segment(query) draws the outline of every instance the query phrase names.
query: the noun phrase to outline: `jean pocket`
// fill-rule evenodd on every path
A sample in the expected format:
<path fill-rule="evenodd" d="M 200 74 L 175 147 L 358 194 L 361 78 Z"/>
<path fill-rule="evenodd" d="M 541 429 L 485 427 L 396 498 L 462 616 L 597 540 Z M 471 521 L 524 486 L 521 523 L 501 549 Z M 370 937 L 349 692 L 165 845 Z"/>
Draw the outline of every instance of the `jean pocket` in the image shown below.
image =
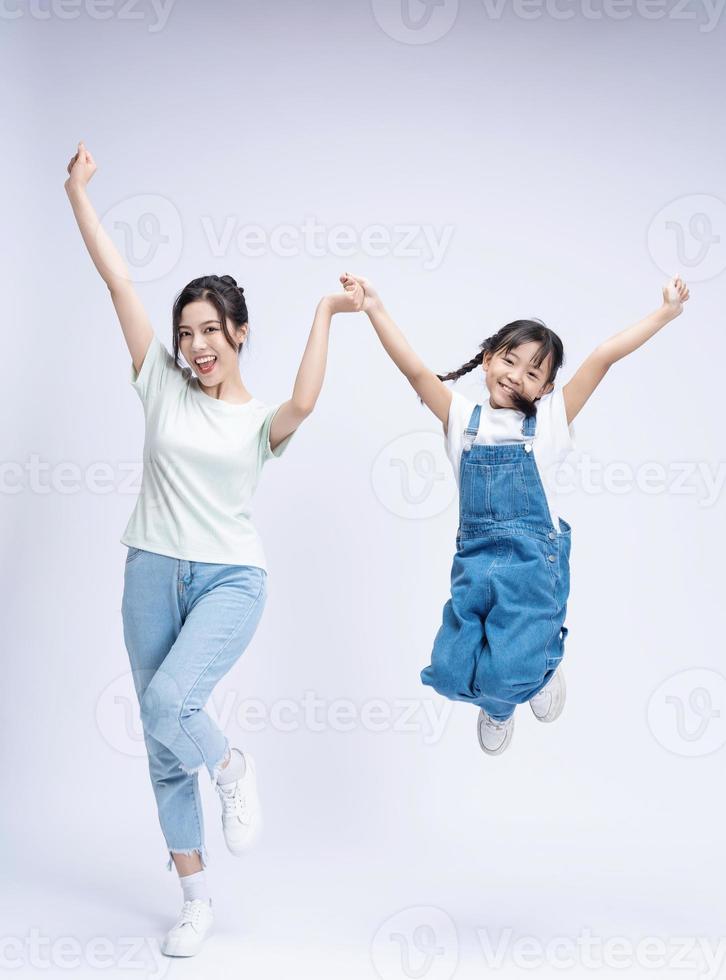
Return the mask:
<path fill-rule="evenodd" d="M 546 666 L 548 670 L 557 667 L 562 660 L 564 655 L 565 643 L 569 630 L 563 625 L 558 639 L 556 652 L 552 655 L 547 656 Z"/>
<path fill-rule="evenodd" d="M 143 553 L 143 549 L 132 547 L 128 547 L 127 552 L 126 561 L 126 565 L 133 561 Z"/>
<path fill-rule="evenodd" d="M 503 521 L 512 520 L 524 517 L 529 514 L 529 501 L 523 465 L 519 462 L 490 464 L 471 461 L 466 463 L 462 491 L 462 515 L 463 519 Z"/>

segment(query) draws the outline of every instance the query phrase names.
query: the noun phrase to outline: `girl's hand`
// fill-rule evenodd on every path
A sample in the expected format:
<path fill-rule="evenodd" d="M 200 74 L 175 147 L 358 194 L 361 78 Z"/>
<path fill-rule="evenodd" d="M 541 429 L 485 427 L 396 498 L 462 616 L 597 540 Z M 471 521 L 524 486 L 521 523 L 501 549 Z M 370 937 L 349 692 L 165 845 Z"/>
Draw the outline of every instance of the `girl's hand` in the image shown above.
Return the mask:
<path fill-rule="evenodd" d="M 78 145 L 78 151 L 71 159 L 67 168 L 69 176 L 64 185 L 67 191 L 72 188 L 84 189 L 96 171 L 96 165 L 90 152 L 86 149 L 85 144 L 81 141 Z"/>
<path fill-rule="evenodd" d="M 674 317 L 679 315 L 683 309 L 683 304 L 688 300 L 690 295 L 689 290 L 686 284 L 678 274 L 669 280 L 663 287 L 663 304 Z"/>
<path fill-rule="evenodd" d="M 324 301 L 331 313 L 359 312 L 363 309 L 364 293 L 363 289 L 357 282 L 351 281 L 344 284 L 344 291 L 340 293 L 331 294 L 324 297 Z M 341 276 L 341 281 L 345 278 Z"/>
<path fill-rule="evenodd" d="M 362 304 L 360 308 L 367 313 L 371 312 L 375 308 L 381 306 L 381 302 L 380 297 L 373 287 L 369 280 L 362 277 L 358 277 L 348 273 L 344 273 L 340 278 L 340 280 L 346 290 L 358 288 L 362 294 Z"/>

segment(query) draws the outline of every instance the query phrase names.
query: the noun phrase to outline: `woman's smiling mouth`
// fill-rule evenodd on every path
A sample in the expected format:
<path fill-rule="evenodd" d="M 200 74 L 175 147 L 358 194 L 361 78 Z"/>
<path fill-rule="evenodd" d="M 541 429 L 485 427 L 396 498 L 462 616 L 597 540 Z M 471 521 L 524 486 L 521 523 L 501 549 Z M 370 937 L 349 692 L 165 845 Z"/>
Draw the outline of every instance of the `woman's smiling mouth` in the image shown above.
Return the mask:
<path fill-rule="evenodd" d="M 205 355 L 195 359 L 194 362 L 200 373 L 205 374 L 210 373 L 214 368 L 217 359 L 215 355 Z"/>

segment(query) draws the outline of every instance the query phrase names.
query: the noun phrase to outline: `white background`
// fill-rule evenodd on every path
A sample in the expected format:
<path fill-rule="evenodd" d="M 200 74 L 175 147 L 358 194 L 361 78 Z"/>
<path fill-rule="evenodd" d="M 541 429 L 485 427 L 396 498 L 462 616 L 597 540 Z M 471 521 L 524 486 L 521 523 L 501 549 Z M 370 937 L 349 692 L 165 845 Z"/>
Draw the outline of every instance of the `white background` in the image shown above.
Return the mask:
<path fill-rule="evenodd" d="M 678 936 L 718 944 L 724 921 L 722 781 L 726 735 L 722 585 L 724 533 L 723 481 L 723 270 L 726 266 L 721 65 L 725 27 L 695 3 L 652 20 L 633 2 L 603 13 L 602 3 L 490 8 L 471 0 L 430 9 L 429 23 L 407 29 L 399 3 L 195 3 L 179 0 L 161 15 L 148 2 L 96 11 L 92 4 L 7 4 L 0 13 L 7 141 L 0 163 L 5 201 L 2 406 L 3 658 L 2 956 L 21 974 L 158 977 L 180 965 L 158 956 L 158 941 L 178 913 L 181 897 L 161 836 L 131 689 L 120 614 L 125 549 L 118 542 L 135 500 L 121 473 L 141 466 L 144 414 L 129 381 L 129 358 L 106 290 L 84 250 L 63 187 L 67 162 L 83 138 L 99 164 L 89 194 L 125 252 L 158 335 L 169 349 L 174 294 L 194 276 L 230 273 L 246 287 L 252 342 L 240 365 L 247 388 L 269 404 L 289 397 L 316 303 L 345 269 L 371 277 L 414 347 L 440 373 L 460 366 L 502 323 L 538 315 L 564 338 L 563 383 L 597 343 L 655 309 L 667 274 L 682 272 L 693 294 L 682 317 L 610 373 L 576 422 L 579 449 L 611 474 L 588 486 L 577 480 L 562 509 L 573 528 L 566 710 L 551 728 L 520 708 L 511 749 L 496 759 L 480 753 L 472 706 L 447 702 L 419 683 L 446 600 L 457 519 L 454 485 L 438 424 L 385 355 L 364 315 L 335 318 L 324 392 L 283 458 L 266 466 L 253 509 L 270 564 L 269 602 L 253 643 L 210 700 L 231 741 L 255 754 L 266 821 L 265 839 L 243 862 L 226 853 L 210 781 L 202 779 L 217 935 L 185 969 L 206 977 L 234 969 L 250 977 L 481 977 L 488 969 L 480 934 L 513 936 L 497 976 L 590 974 L 586 959 L 565 970 L 545 954 L 534 971 L 517 964 L 514 940 L 597 939 L 661 937 L 673 975 Z M 230 228 L 299 229 L 292 255 L 268 244 L 256 257 L 208 232 Z M 626 952 L 596 973 L 632 977 L 656 972 Z M 392 239 L 385 255 L 367 255 L 362 235 L 381 224 Z M 424 227 L 451 237 L 438 263 L 422 245 Z M 324 227 L 320 256 L 301 241 L 306 218 Z M 250 698 L 263 703 L 266 721 L 250 732 L 242 716 Z M 403 225 L 419 228 L 415 255 L 396 252 Z M 331 229 L 342 224 L 353 237 L 352 254 L 338 255 Z M 151 212 L 165 241 L 151 245 L 139 216 Z M 102 971 L 87 950 L 94 936 L 110 944 Z M 381 700 L 392 720 L 374 732 L 368 712 Z M 643 466 L 661 466 L 655 493 L 643 490 Z M 92 465 L 109 466 L 108 492 L 93 486 Z M 483 400 L 481 379 L 471 374 L 458 388 Z M 419 0 L 410 0 L 409 17 L 427 14 Z M 320 701 L 312 722 L 304 699 Z M 47 942 L 31 953 L 33 931 Z"/>

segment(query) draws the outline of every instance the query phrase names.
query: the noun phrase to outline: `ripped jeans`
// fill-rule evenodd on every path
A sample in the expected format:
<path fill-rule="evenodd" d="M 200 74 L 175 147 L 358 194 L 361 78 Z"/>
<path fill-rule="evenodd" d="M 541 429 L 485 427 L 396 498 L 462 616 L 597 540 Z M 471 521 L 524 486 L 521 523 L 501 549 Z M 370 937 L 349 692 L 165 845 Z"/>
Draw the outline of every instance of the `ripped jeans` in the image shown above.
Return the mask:
<path fill-rule="evenodd" d="M 172 853 L 199 853 L 203 869 L 207 863 L 203 819 L 197 772 L 205 766 L 214 786 L 229 752 L 229 741 L 203 709 L 218 681 L 233 667 L 248 645 L 258 625 L 266 599 L 267 571 L 257 566 L 216 564 L 182 560 L 129 546 L 126 559 L 122 605 L 123 632 L 139 704 L 151 780 L 156 799 L 160 824 L 169 853 L 168 870 L 172 867 Z"/>

